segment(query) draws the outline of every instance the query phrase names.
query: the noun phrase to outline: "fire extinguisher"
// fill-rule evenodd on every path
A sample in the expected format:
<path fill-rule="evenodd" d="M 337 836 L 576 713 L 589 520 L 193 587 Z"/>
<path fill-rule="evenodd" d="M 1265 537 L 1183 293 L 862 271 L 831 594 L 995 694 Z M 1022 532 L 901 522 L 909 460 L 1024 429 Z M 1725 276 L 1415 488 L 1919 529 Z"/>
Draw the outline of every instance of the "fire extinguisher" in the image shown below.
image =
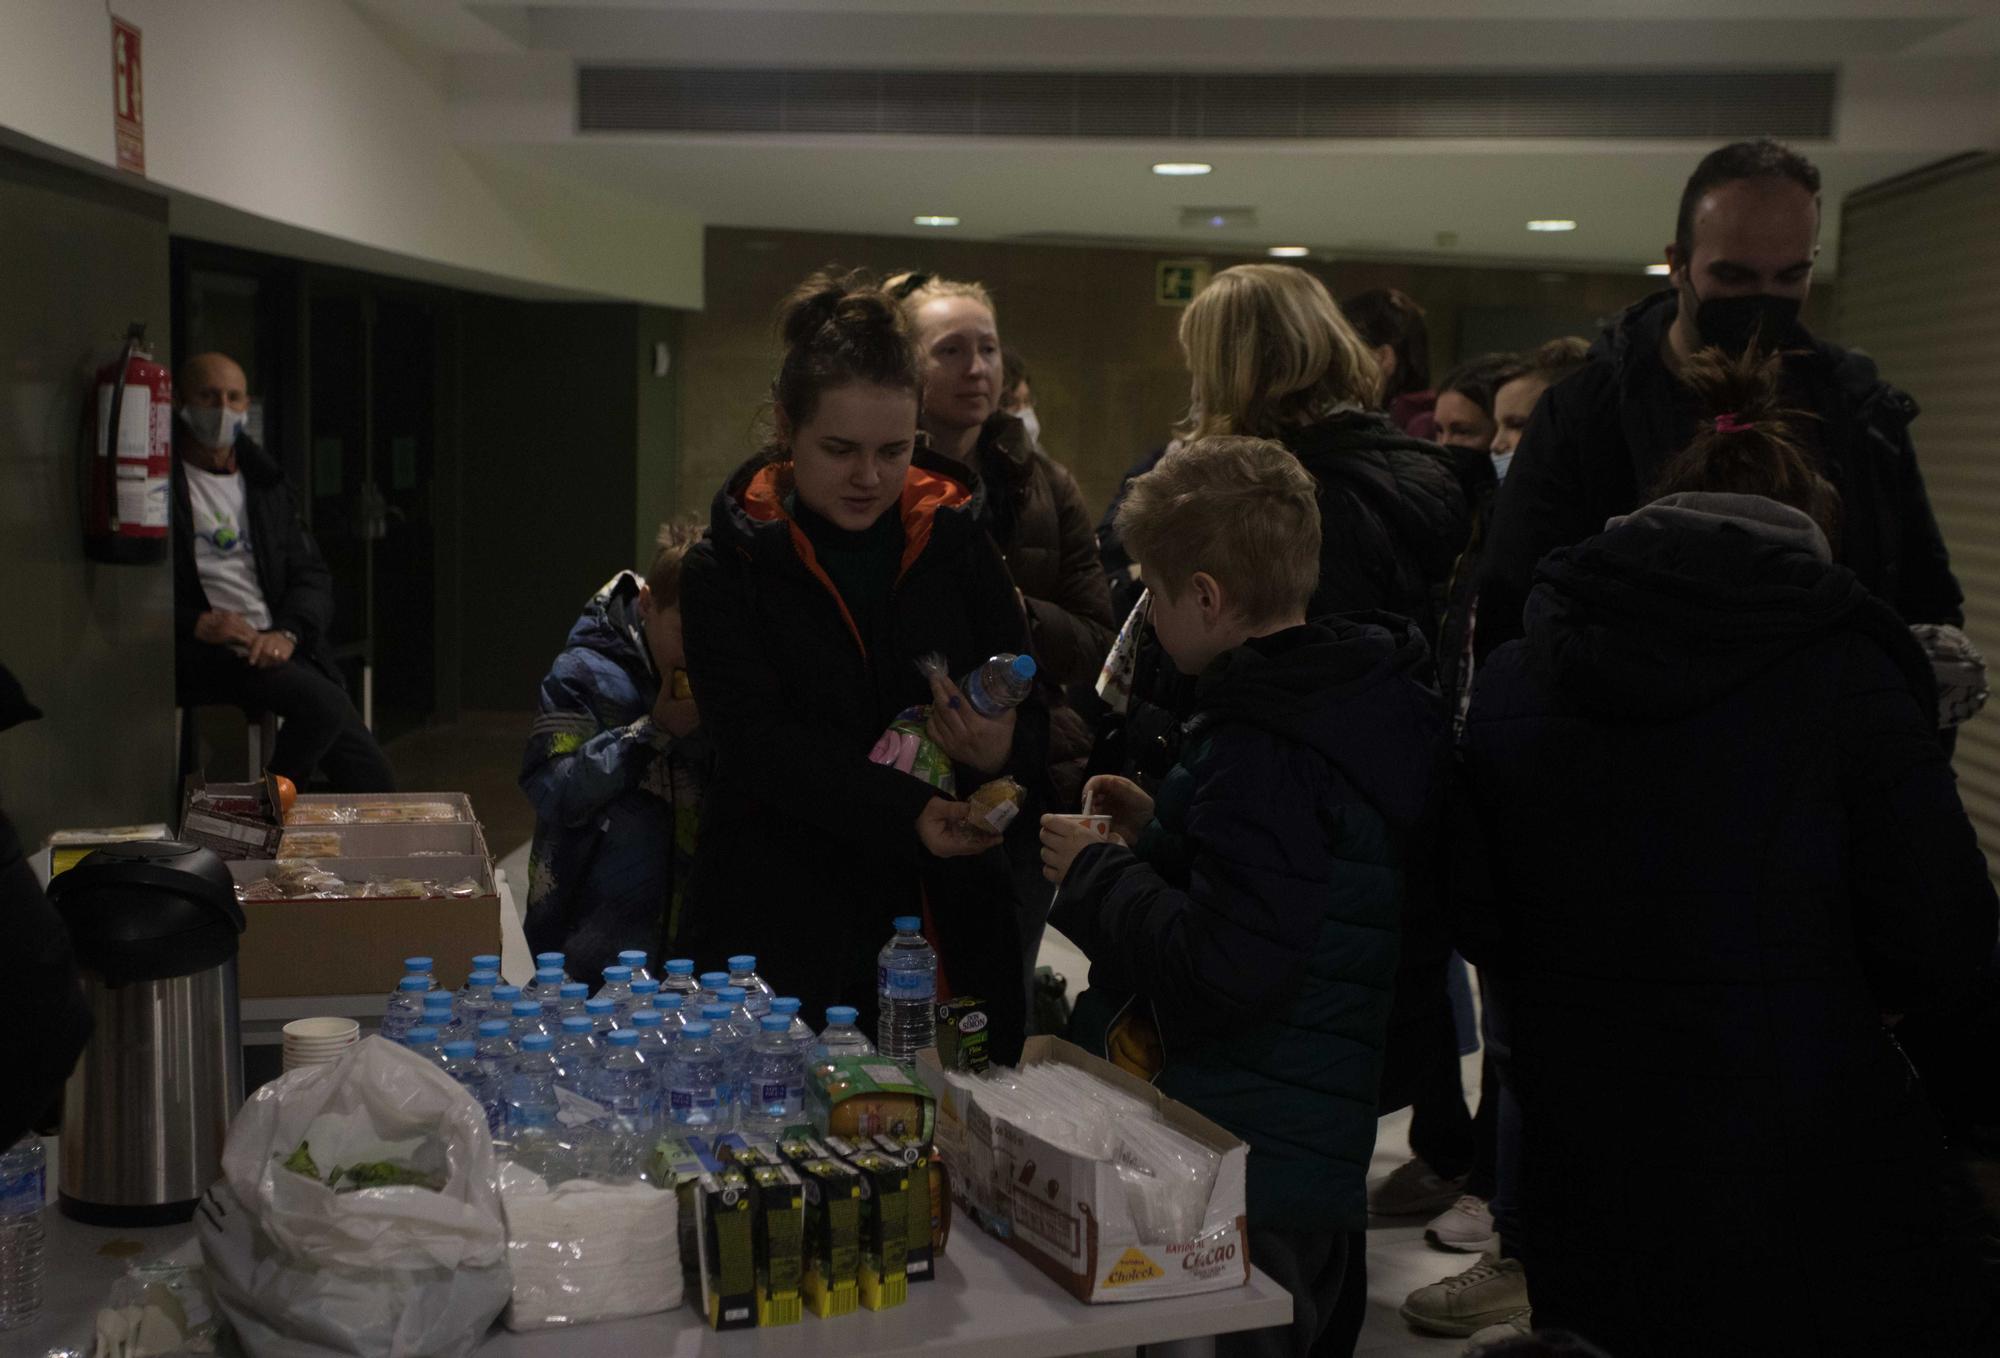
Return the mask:
<path fill-rule="evenodd" d="M 167 368 L 155 361 L 144 343 L 144 322 L 131 325 L 119 360 L 98 370 L 92 401 L 86 477 L 85 552 L 91 559 L 112 564 L 150 565 L 165 559 L 168 543 L 172 441 L 172 380 Z"/>

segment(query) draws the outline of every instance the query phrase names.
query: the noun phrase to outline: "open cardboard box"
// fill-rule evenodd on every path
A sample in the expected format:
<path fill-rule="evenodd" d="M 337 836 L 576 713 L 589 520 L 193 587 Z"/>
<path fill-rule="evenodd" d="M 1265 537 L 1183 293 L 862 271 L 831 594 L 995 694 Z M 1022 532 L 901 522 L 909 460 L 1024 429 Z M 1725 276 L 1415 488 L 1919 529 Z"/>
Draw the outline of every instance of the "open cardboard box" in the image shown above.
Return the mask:
<path fill-rule="evenodd" d="M 1020 1065 L 1054 1062 L 1070 1065 L 1157 1109 L 1162 1122 L 1219 1153 L 1221 1162 L 1199 1236 L 1165 1245 L 1141 1244 L 1116 1168 L 1109 1163 L 1080 1157 L 1002 1119 L 993 1118 L 946 1077 L 933 1049 L 918 1053 L 917 1072 L 937 1097 L 936 1142 L 953 1166 L 953 1193 L 975 1220 L 1081 1300 L 1094 1303 L 1144 1300 L 1216 1291 L 1247 1284 L 1250 1274 L 1246 1212 L 1247 1146 L 1214 1123 L 1160 1093 L 1150 1085 L 1061 1039 L 1042 1036 L 1027 1039 Z"/>
<path fill-rule="evenodd" d="M 243 901 L 246 927 L 239 949 L 239 993 L 246 999 L 387 993 L 403 973 L 403 958 L 419 954 L 435 958 L 441 974 L 454 975 L 473 954 L 501 952 L 500 906 L 491 860 L 477 824 L 472 824 L 470 853 L 428 856 L 340 857 L 307 861 L 350 882 L 396 878 L 432 879 L 446 885 L 470 878 L 480 885 L 478 894 L 465 897 L 347 897 Z M 265 860 L 237 860 L 227 865 L 239 886 L 266 876 L 280 864 Z M 383 829 L 425 829 L 392 825 Z"/>

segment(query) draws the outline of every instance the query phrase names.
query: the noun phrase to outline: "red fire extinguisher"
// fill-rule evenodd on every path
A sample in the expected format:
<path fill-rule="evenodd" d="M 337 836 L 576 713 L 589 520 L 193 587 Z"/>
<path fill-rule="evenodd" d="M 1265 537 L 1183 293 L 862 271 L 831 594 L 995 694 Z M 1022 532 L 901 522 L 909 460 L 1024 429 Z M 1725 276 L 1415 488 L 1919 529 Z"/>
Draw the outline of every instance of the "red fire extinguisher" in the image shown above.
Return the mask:
<path fill-rule="evenodd" d="M 119 360 L 99 369 L 93 394 L 86 482 L 85 551 L 90 558 L 112 564 L 151 564 L 165 559 L 169 529 L 169 504 L 172 446 L 172 380 L 167 368 L 155 361 L 144 343 L 144 322 L 131 325 Z"/>

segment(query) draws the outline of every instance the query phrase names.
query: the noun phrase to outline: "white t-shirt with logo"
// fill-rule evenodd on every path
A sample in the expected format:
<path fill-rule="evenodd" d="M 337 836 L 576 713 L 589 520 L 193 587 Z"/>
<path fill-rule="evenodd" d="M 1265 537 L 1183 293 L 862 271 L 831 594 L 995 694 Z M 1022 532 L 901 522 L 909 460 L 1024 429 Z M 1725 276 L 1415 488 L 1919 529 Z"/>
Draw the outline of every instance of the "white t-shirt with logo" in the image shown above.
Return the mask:
<path fill-rule="evenodd" d="M 273 621 L 257 578 L 253 544 L 248 535 L 246 490 L 241 473 L 217 474 L 187 463 L 186 476 L 190 498 L 197 575 L 212 609 L 239 612 L 260 631 L 270 630 Z"/>

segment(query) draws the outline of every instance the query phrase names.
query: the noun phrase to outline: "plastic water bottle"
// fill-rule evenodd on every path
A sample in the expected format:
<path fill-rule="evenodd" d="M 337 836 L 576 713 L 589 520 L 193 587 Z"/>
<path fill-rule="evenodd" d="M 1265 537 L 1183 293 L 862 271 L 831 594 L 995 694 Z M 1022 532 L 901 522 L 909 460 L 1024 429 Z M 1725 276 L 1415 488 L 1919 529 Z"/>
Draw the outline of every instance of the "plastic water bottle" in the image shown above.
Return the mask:
<path fill-rule="evenodd" d="M 960 681 L 959 686 L 974 710 L 989 718 L 997 717 L 1025 700 L 1032 691 L 1037 669 L 1035 660 L 1030 656 L 1003 653 L 992 657 Z"/>
<path fill-rule="evenodd" d="M 788 1032 L 802 1059 L 809 1057 L 818 1038 L 800 1016 L 801 1001 L 793 997 L 773 997 L 771 1013 L 789 1019 Z"/>
<path fill-rule="evenodd" d="M 518 1051 L 510 1036 L 511 1021 L 503 1018 L 493 1018 L 481 1022 L 475 1050 L 475 1064 L 483 1080 L 482 1102 L 486 1107 L 490 1132 L 495 1136 L 503 1134 L 505 1128 L 506 1084 Z"/>
<path fill-rule="evenodd" d="M 804 1062 L 790 1031 L 791 1019 L 774 1013 L 764 1017 L 745 1070 L 742 1128 L 747 1133 L 775 1137 L 804 1120 Z"/>
<path fill-rule="evenodd" d="M 483 994 L 489 992 L 492 986 L 499 983 L 499 976 L 497 964 L 491 967 L 480 965 L 481 958 L 475 958 L 473 968 L 468 974 L 466 982 L 456 994 L 455 999 L 460 1005 L 476 992 Z"/>
<path fill-rule="evenodd" d="M 557 1012 L 560 1000 L 560 990 L 563 983 L 562 971 L 558 968 L 543 968 L 538 970 L 530 984 L 522 988 L 522 997 L 534 1000 L 542 1006 L 546 1015 L 551 1018 L 559 1017 Z"/>
<path fill-rule="evenodd" d="M 555 1064 L 552 1053 L 553 1040 L 547 1033 L 535 1032 L 522 1040 L 520 1053 L 513 1062 L 506 1084 L 506 1129 L 513 1137 L 534 1130 L 554 1131 L 556 1125 Z"/>
<path fill-rule="evenodd" d="M 421 1020 L 423 1013 L 423 997 L 430 989 L 429 977 L 406 973 L 390 998 L 378 1031 L 382 1037 L 395 1042 L 403 1041 L 409 1030 Z"/>
<path fill-rule="evenodd" d="M 694 1016 L 686 1012 L 683 995 L 674 992 L 664 991 L 654 998 L 654 1007 L 661 1016 L 663 1032 L 670 1042 L 677 1042 L 684 1034 L 685 1025 Z"/>
<path fill-rule="evenodd" d="M 727 1126 L 726 1109 L 720 1094 L 723 1073 L 721 1056 L 714 1043 L 710 1023 L 700 1020 L 688 1022 L 682 1039 L 674 1048 L 664 1076 L 667 1121 L 677 1127 L 720 1129 Z"/>
<path fill-rule="evenodd" d="M 550 1026 L 545 1022 L 541 1006 L 538 1001 L 522 997 L 511 1006 L 512 1026 L 512 1037 L 518 1046 L 527 1036 L 538 1033 L 552 1036 Z"/>
<path fill-rule="evenodd" d="M 896 934 L 878 955 L 878 991 L 879 1011 L 877 1044 L 881 1055 L 899 1062 L 911 1062 L 918 1051 L 935 1046 L 936 955 L 921 933 L 921 920 L 916 917 L 898 917 L 894 922 Z"/>
<path fill-rule="evenodd" d="M 589 995 L 588 985 L 577 982 L 566 982 L 560 987 L 559 994 L 558 1017 L 564 1018 L 585 1013 L 585 1003 Z"/>
<path fill-rule="evenodd" d="M 485 971 L 493 972 L 497 978 L 501 966 L 501 957 L 496 954 L 477 954 L 472 957 L 469 969 L 470 974 Z"/>
<path fill-rule="evenodd" d="M 702 1006 L 702 1019 L 710 1025 L 712 1043 L 722 1066 L 722 1074 L 718 1086 L 718 1094 L 728 1119 L 732 1121 L 739 1101 L 737 1086 L 747 1055 L 747 1041 L 751 1034 L 732 1022 L 732 1009 L 726 1002 Z"/>
<path fill-rule="evenodd" d="M 631 983 L 631 996 L 629 1012 L 656 1007 L 656 1000 L 661 988 L 660 983 L 649 977 L 635 975 Z"/>
<path fill-rule="evenodd" d="M 817 1040 L 812 1053 L 813 1061 L 820 1062 L 850 1057 L 876 1056 L 876 1049 L 857 1026 L 858 1010 L 849 1006 L 831 1006 L 826 1011 L 827 1027 Z"/>
<path fill-rule="evenodd" d="M 437 1030 L 440 1042 L 456 1037 L 458 1025 L 455 1009 L 455 998 L 452 993 L 434 989 L 423 996 L 423 1010 L 420 1022 Z"/>
<path fill-rule="evenodd" d="M 491 1099 L 488 1078 L 477 1062 L 475 1041 L 460 1040 L 444 1043 L 442 1069 L 463 1087 L 472 1098 L 484 1109 L 489 1107 Z"/>
<path fill-rule="evenodd" d="M 537 953 L 535 958 L 536 970 L 553 969 L 562 973 L 565 983 L 571 979 L 566 972 L 566 957 L 564 953 L 557 951 Z"/>
<path fill-rule="evenodd" d="M 728 972 L 710 972 L 702 974 L 700 978 L 699 997 L 699 1005 L 706 1006 L 719 1002 L 721 990 L 730 984 Z"/>
<path fill-rule="evenodd" d="M 593 1030 L 600 1044 L 613 1031 L 621 1026 L 616 1000 L 599 995 L 586 1001 L 585 1012 L 593 1025 Z"/>
<path fill-rule="evenodd" d="M 565 1017 L 561 1022 L 562 1032 L 557 1036 L 553 1051 L 557 1066 L 557 1083 L 572 1093 L 582 1093 L 597 1055 L 597 1045 L 590 1018 L 581 1014 Z"/>
<path fill-rule="evenodd" d="M 621 1139 L 644 1138 L 649 1140 L 657 1125 L 659 1080 L 640 1049 L 640 1033 L 635 1027 L 615 1030 L 588 1086 L 589 1096 L 608 1111 L 613 1135 Z"/>
<path fill-rule="evenodd" d="M 406 1049 L 435 1063 L 442 1063 L 442 1045 L 439 1029 L 426 1023 L 411 1028 L 406 1035 L 404 1042 Z"/>
<path fill-rule="evenodd" d="M 494 1007 L 492 1012 L 495 1017 L 510 1017 L 513 1012 L 513 1005 L 524 997 L 521 988 L 504 983 L 495 985 L 493 992 Z"/>
<path fill-rule="evenodd" d="M 618 963 L 629 968 L 634 981 L 655 979 L 647 967 L 648 954 L 644 950 L 632 949 L 621 951 L 618 955 Z"/>
<path fill-rule="evenodd" d="M 43 1301 L 44 1249 L 43 1207 L 46 1194 L 46 1162 L 43 1144 L 31 1131 L 0 1157 L 0 1331 L 27 1325 L 36 1319 Z"/>
<path fill-rule="evenodd" d="M 500 982 L 496 971 L 480 970 L 472 972 L 465 987 L 457 995 L 456 1012 L 468 1031 L 476 1033 L 478 1024 L 491 1015 L 494 1003 L 492 991 Z"/>
<path fill-rule="evenodd" d="M 774 990 L 756 974 L 757 957 L 745 954 L 729 957 L 730 979 L 729 984 L 745 991 L 746 1007 L 752 1016 L 760 1019 L 769 1012 Z"/>
<path fill-rule="evenodd" d="M 691 958 L 670 959 L 665 963 L 662 981 L 663 991 L 678 993 L 687 997 L 696 996 L 700 988 L 694 976 L 695 963 Z"/>
<path fill-rule="evenodd" d="M 663 1059 L 666 1050 L 672 1046 L 675 1039 L 666 1029 L 662 1012 L 649 1008 L 635 1009 L 629 1017 L 630 1028 L 638 1033 L 640 1050 L 651 1062 Z"/>
<path fill-rule="evenodd" d="M 613 1000 L 617 1006 L 618 1017 L 622 1020 L 632 1007 L 631 972 L 629 968 L 617 964 L 603 969 L 603 983 L 594 998 L 608 998 Z"/>
<path fill-rule="evenodd" d="M 427 956 L 415 956 L 404 959 L 405 976 L 420 976 L 427 982 L 426 990 L 436 988 L 433 959 Z"/>

